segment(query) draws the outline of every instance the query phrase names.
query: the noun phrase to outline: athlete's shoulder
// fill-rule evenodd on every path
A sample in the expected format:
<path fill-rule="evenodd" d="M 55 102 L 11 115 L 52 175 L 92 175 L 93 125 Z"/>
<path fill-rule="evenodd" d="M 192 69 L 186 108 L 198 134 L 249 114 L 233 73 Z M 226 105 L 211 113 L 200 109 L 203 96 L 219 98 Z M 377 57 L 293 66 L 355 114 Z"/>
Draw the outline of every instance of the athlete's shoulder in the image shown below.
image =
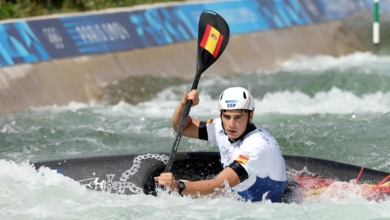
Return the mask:
<path fill-rule="evenodd" d="M 206 123 L 207 126 L 212 125 L 216 127 L 221 126 L 222 126 L 221 119 L 219 118 L 211 118 L 207 120 Z"/>
<path fill-rule="evenodd" d="M 221 119 L 219 118 L 211 118 L 207 120 L 205 124 L 206 124 L 207 130 L 209 133 L 213 132 L 211 133 L 216 133 L 216 134 L 221 132 L 222 129 L 223 131 L 222 126 Z"/>
<path fill-rule="evenodd" d="M 213 118 L 208 120 L 210 120 L 210 124 L 212 121 L 212 123 L 221 124 L 221 118 Z"/>
<path fill-rule="evenodd" d="M 250 143 L 257 143 L 260 145 L 269 144 L 273 143 L 274 137 L 266 130 L 260 127 L 256 126 L 256 129 L 254 130 L 244 137 L 244 141 Z"/>

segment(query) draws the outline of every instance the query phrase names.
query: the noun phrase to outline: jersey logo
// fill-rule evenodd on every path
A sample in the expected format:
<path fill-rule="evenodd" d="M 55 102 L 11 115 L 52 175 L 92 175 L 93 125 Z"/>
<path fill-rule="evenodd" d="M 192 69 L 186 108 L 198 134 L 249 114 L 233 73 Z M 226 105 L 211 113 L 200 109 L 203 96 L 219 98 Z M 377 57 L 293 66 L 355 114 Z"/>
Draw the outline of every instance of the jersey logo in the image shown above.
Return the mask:
<path fill-rule="evenodd" d="M 206 123 L 207 125 L 212 123 L 213 121 L 213 119 L 209 119 L 209 121 L 208 119 Z"/>
<path fill-rule="evenodd" d="M 230 160 L 231 156 L 231 152 L 228 150 L 230 149 L 228 149 L 224 146 L 222 146 L 222 153 L 225 158 L 227 158 L 227 160 Z"/>
<path fill-rule="evenodd" d="M 238 162 L 242 164 L 246 164 L 249 159 L 249 158 L 243 155 L 239 155 L 239 157 L 235 160 Z"/>

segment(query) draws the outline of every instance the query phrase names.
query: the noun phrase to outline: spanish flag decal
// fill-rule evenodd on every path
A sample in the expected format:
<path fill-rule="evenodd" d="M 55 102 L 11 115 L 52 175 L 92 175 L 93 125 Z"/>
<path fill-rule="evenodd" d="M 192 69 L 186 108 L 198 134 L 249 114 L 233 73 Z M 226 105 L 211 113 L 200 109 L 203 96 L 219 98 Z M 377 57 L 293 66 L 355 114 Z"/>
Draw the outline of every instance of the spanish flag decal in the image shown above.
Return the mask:
<path fill-rule="evenodd" d="M 218 54 L 219 51 L 224 37 L 219 31 L 209 24 L 208 23 L 204 34 L 204 35 L 200 44 L 200 46 L 208 51 L 212 54 L 214 58 L 217 58 Z"/>
<path fill-rule="evenodd" d="M 208 119 L 210 120 L 207 120 L 206 124 L 209 124 L 213 122 L 213 119 Z"/>
<path fill-rule="evenodd" d="M 249 159 L 248 157 L 242 155 L 238 155 L 240 156 L 235 160 L 238 162 L 242 164 L 246 164 Z"/>

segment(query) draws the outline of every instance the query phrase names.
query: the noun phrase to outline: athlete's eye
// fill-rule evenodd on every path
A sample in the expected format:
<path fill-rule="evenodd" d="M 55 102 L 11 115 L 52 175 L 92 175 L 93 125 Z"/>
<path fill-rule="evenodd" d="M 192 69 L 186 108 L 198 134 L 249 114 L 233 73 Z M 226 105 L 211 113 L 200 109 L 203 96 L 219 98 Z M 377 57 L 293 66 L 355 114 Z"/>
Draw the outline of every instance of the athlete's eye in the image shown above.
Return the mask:
<path fill-rule="evenodd" d="M 236 116 L 235 119 L 238 120 L 242 119 L 242 116 Z"/>

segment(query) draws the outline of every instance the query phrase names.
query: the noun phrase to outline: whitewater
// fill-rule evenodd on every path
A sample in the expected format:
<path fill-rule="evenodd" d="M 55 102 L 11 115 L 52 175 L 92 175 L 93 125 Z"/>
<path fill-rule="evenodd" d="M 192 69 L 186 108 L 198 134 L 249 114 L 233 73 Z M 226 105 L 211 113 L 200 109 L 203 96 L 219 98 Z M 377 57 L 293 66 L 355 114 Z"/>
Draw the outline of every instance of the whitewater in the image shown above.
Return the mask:
<path fill-rule="evenodd" d="M 181 80 L 161 74 L 153 78 L 163 86 L 155 89 L 146 79 L 143 85 L 133 85 L 130 79 L 127 86 L 129 90 L 116 93 L 107 93 L 104 99 L 85 103 L 71 102 L 67 105 L 33 106 L 20 112 L 0 116 L 0 219 L 223 219 L 390 219 L 390 201 L 368 201 L 356 190 L 346 191 L 336 185 L 324 196 L 301 203 L 283 204 L 266 201 L 258 203 L 237 201 L 234 195 L 228 194 L 214 198 L 204 198 L 194 199 L 160 191 L 157 197 L 142 194 L 126 196 L 88 190 L 75 181 L 44 167 L 37 169 L 28 162 L 131 153 L 170 152 L 175 135 L 171 127 L 171 116 L 183 93 L 190 89 L 191 81 Z M 310 57 L 298 55 L 278 64 L 278 68 L 272 71 L 259 68 L 256 72 L 227 75 L 217 75 L 207 70 L 199 82 L 200 104 L 191 109 L 190 116 L 202 120 L 219 116 L 217 98 L 224 89 L 231 86 L 240 86 L 248 88 L 254 97 L 256 105 L 254 123 L 273 133 L 284 154 L 308 156 L 338 161 L 390 172 L 390 137 L 387 133 L 390 129 L 390 56 L 358 52 L 340 57 L 321 55 Z M 178 151 L 217 151 L 216 147 L 199 140 L 182 138 Z M 125 93 L 131 93 L 135 87 L 139 90 L 134 96 L 140 101 L 134 103 L 126 101 Z M 120 90 L 113 85 L 112 90 Z"/>

